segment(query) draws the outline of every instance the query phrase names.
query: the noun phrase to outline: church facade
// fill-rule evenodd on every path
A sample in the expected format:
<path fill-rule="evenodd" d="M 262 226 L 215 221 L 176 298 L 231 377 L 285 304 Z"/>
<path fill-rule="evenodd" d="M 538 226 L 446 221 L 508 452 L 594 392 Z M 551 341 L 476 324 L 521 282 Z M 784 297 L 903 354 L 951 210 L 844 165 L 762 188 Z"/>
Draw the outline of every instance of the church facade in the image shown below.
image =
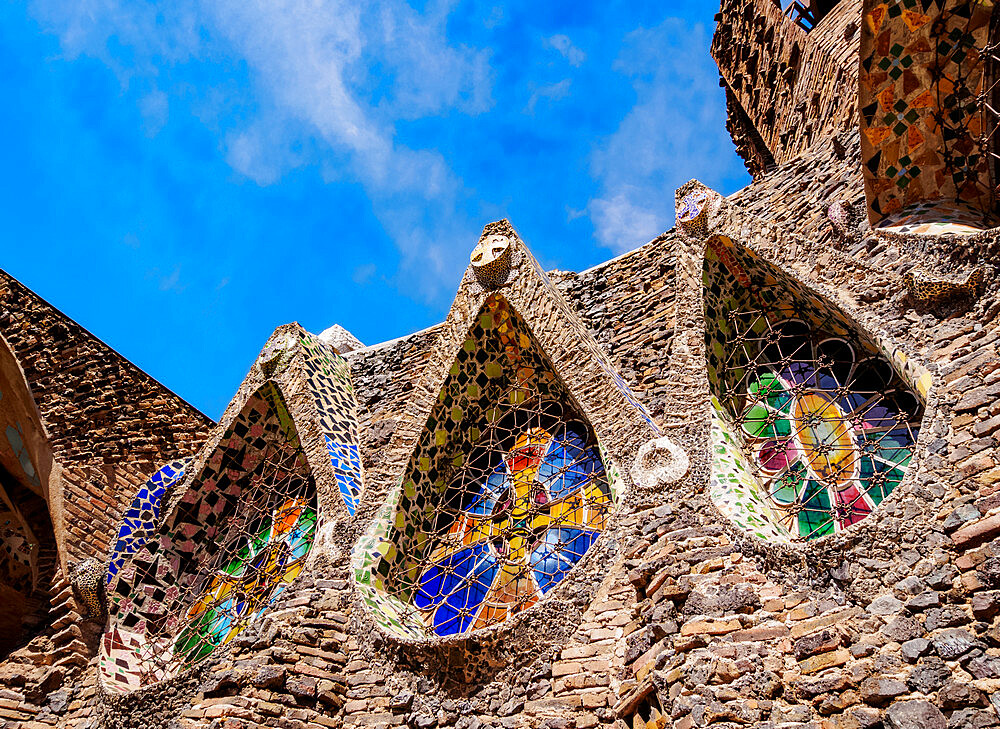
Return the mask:
<path fill-rule="evenodd" d="M 728 128 L 754 182 L 726 198 L 694 179 L 674 192 L 677 225 L 640 248 L 584 272 L 544 271 L 510 220 L 485 225 L 444 322 L 407 337 L 366 347 L 337 325 L 318 336 L 290 323 L 269 337 L 219 422 L 214 423 L 5 273 L 0 280 L 0 727 L 443 729 L 734 729 L 987 729 L 1000 726 L 1000 299 L 996 288 L 1000 13 L 989 0 L 813 0 L 784 8 L 769 0 L 722 0 L 712 49 L 728 104 Z"/>

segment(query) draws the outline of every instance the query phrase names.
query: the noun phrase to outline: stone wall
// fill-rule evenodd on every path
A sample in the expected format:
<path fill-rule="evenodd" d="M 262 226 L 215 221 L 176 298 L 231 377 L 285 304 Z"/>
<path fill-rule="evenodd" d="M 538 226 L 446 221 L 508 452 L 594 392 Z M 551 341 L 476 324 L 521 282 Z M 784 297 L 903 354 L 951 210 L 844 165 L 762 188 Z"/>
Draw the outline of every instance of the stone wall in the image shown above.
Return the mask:
<path fill-rule="evenodd" d="M 769 0 L 723 0 L 712 45 L 712 54 L 718 64 L 730 107 L 730 129 L 738 149 L 755 178 L 761 173 L 764 156 L 756 140 L 760 140 L 777 164 L 786 162 L 828 136 L 855 127 L 857 114 L 857 64 L 861 10 L 861 0 L 843 0 L 808 33 L 784 15 L 779 5 Z"/>
<path fill-rule="evenodd" d="M 692 457 L 691 475 L 673 490 L 630 500 L 621 514 L 619 556 L 591 570 L 595 590 L 576 621 L 556 620 L 556 635 L 516 658 L 497 662 L 492 680 L 465 681 L 468 656 L 461 650 L 425 652 L 366 631 L 342 565 L 320 563 L 258 630 L 240 638 L 233 653 L 178 692 L 173 713 L 138 702 L 146 726 L 166 713 L 181 726 L 293 726 L 530 727 L 593 727 L 633 721 L 632 709 L 652 705 L 662 712 L 661 726 L 908 727 L 990 727 L 999 724 L 990 700 L 1000 687 L 1000 593 L 996 573 L 1000 527 L 995 434 L 1000 426 L 996 315 L 1000 310 L 994 290 L 978 303 L 915 312 L 902 291 L 900 273 L 918 262 L 943 275 L 960 271 L 944 250 L 909 250 L 880 242 L 849 251 L 804 238 L 733 209 L 724 222 L 764 256 L 826 292 L 877 335 L 889 337 L 933 368 L 938 383 L 923 462 L 909 482 L 856 532 L 791 551 L 773 550 L 738 533 L 714 509 L 705 497 L 707 416 L 693 404 L 704 395 L 702 330 L 689 321 L 683 348 L 676 322 L 699 317 L 700 247 L 672 234 L 587 273 L 555 275 L 631 382 L 654 406 Z M 393 368 L 366 368 L 368 392 L 383 384 L 387 402 L 409 388 Z M 635 317 L 607 315 L 627 297 L 643 297 L 661 277 L 672 282 Z M 648 352 L 648 381 L 623 342 L 653 343 L 663 338 L 659 353 Z M 407 342 L 380 350 L 397 362 L 419 357 Z M 690 408 L 672 410 L 687 396 Z"/>

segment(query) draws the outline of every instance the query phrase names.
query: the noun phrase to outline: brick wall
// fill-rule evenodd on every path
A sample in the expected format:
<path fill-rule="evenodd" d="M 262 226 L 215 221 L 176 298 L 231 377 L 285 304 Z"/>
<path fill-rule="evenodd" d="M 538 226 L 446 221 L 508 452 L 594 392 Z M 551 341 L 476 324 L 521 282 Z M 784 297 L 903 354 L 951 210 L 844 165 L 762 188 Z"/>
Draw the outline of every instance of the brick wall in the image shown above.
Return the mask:
<path fill-rule="evenodd" d="M 66 546 L 70 560 L 103 555 L 123 507 L 146 477 L 164 460 L 193 453 L 203 440 L 213 422 L 7 274 L 0 271 L 0 332 L 22 369 L 50 439 L 51 448 L 57 462 L 63 467 L 64 489 L 62 502 L 69 536 Z"/>

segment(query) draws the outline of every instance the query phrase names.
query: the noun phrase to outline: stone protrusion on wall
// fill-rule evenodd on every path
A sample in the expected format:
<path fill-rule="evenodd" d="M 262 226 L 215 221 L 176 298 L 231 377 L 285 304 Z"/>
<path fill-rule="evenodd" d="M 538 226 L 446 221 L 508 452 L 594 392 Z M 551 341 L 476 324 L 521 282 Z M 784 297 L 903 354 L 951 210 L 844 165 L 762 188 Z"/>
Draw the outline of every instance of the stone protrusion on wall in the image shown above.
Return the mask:
<path fill-rule="evenodd" d="M 717 218 L 723 203 L 723 198 L 719 193 L 709 188 L 696 180 L 692 180 L 675 190 L 675 213 L 677 223 L 682 233 L 691 239 L 702 240 L 707 237 L 712 226 L 713 218 Z"/>
<path fill-rule="evenodd" d="M 342 355 L 356 350 L 363 349 L 365 345 L 350 332 L 338 324 L 334 324 L 319 334 L 318 336 L 321 341 L 337 350 Z"/>
<path fill-rule="evenodd" d="M 784 13 L 780 4 L 769 0 L 724 0 L 716 17 L 718 22 L 711 51 L 718 65 L 728 97 L 730 132 L 752 175 L 757 178 L 774 163 L 781 164 L 802 153 L 814 143 L 845 130 L 856 124 L 857 100 L 844 90 L 857 80 L 858 27 L 860 20 L 860 0 L 843 0 L 808 34 Z"/>
<path fill-rule="evenodd" d="M 496 288 L 504 284 L 510 274 L 514 247 L 513 242 L 517 235 L 508 221 L 504 220 L 487 225 L 470 256 L 471 267 L 477 280 L 486 288 Z"/>

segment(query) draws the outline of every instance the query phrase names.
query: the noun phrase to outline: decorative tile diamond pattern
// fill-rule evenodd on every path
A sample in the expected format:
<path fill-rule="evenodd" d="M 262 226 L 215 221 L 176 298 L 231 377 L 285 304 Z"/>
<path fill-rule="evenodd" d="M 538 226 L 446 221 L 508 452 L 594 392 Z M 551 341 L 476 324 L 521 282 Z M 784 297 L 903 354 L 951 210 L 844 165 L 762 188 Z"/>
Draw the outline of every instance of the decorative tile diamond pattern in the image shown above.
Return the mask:
<path fill-rule="evenodd" d="M 859 91 L 863 168 L 869 205 L 874 223 L 927 200 L 960 200 L 983 212 L 991 211 L 994 203 L 984 127 L 985 107 L 979 102 L 985 88 L 984 56 L 979 51 L 987 46 L 992 3 L 984 0 L 892 0 L 888 2 L 866 1 L 864 5 Z"/>
<path fill-rule="evenodd" d="M 183 459 L 166 464 L 156 471 L 139 490 L 125 513 L 118 531 L 117 539 L 109 559 L 106 583 L 110 584 L 128 558 L 142 547 L 153 534 L 160 515 L 162 499 L 169 489 L 183 478 L 185 468 L 190 459 Z"/>

